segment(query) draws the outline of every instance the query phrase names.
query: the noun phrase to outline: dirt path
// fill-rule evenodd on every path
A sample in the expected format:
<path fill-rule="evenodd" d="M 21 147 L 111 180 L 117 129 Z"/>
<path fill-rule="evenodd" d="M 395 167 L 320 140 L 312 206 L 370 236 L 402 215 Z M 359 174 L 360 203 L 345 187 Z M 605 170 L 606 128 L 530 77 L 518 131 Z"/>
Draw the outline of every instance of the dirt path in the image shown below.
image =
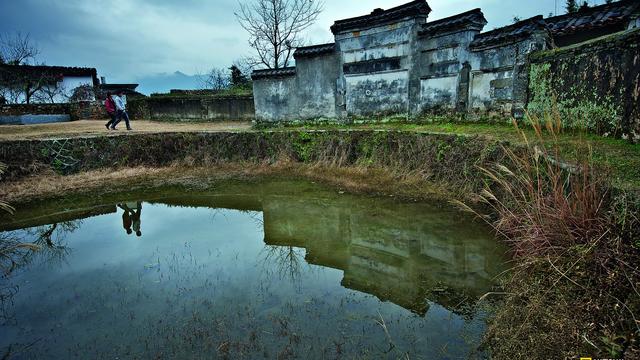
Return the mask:
<path fill-rule="evenodd" d="M 169 132 L 202 132 L 235 131 L 249 130 L 252 124 L 248 122 L 225 122 L 203 123 L 184 123 L 168 122 L 146 121 L 140 120 L 132 121 L 133 131 L 127 131 L 122 123 L 119 126 L 119 130 L 115 131 L 109 131 L 103 126 L 106 121 L 96 120 L 82 120 L 70 122 L 45 124 L 31 125 L 4 125 L 0 126 L 0 141 L 27 139 L 42 139 L 58 137 L 77 136 L 93 136 L 104 135 L 113 136 L 127 134 Z"/>

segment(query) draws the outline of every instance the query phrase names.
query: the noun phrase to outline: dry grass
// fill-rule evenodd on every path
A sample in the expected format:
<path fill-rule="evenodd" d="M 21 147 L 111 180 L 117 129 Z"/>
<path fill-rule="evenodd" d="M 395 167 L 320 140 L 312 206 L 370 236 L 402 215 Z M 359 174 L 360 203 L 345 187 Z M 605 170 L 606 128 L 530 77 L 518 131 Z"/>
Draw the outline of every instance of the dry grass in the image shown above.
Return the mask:
<path fill-rule="evenodd" d="M 638 351 L 640 294 L 637 289 L 640 282 L 640 256 L 637 248 L 617 230 L 610 217 L 610 209 L 603 179 L 594 169 L 588 144 L 582 144 L 579 161 L 569 164 L 561 161 L 557 136 L 560 124 L 557 117 L 552 116 L 544 119 L 531 119 L 537 138 L 534 145 L 522 134 L 528 150 L 518 154 L 506 148 L 506 161 L 482 170 L 490 180 L 479 196 L 484 203 L 488 204 L 497 218 L 484 216 L 511 244 L 516 256 L 514 269 L 502 279 L 507 295 L 489 329 L 488 340 L 496 358 L 520 358 L 526 354 L 535 358 L 574 358 L 582 356 L 617 358 L 632 358 Z"/>
<path fill-rule="evenodd" d="M 479 195 L 480 200 L 492 208 L 492 213 L 498 215 L 498 219 L 490 224 L 510 242 L 517 255 L 532 256 L 556 255 L 565 249 L 579 244 L 588 246 L 593 240 L 601 237 L 607 227 L 603 205 L 606 193 L 604 184 L 606 177 L 599 174 L 592 165 L 591 150 L 588 144 L 583 144 L 580 151 L 582 155 L 577 163 L 570 164 L 562 162 L 557 137 L 561 126 L 559 120 L 552 118 L 542 119 L 532 118 L 531 122 L 537 138 L 534 145 L 530 143 L 525 134 L 521 132 L 527 150 L 518 153 L 504 146 L 503 150 L 507 155 L 506 162 L 495 164 L 493 168 L 480 168 L 490 180 L 485 188 Z"/>
<path fill-rule="evenodd" d="M 4 125 L 0 126 L 0 141 L 28 139 L 43 139 L 55 137 L 80 136 L 112 136 L 128 134 L 175 132 L 202 132 L 235 131 L 249 130 L 251 127 L 251 122 L 165 122 L 140 120 L 132 121 L 133 131 L 129 132 L 121 125 L 119 131 L 108 131 L 105 127 L 106 120 L 81 120 L 70 122 L 31 125 Z"/>
<path fill-rule="evenodd" d="M 11 213 L 13 213 L 14 209 L 11 205 L 9 205 L 3 197 L 0 197 L 0 211 L 5 211 Z M 0 163 L 0 179 L 6 168 L 6 164 Z"/>
<path fill-rule="evenodd" d="M 438 186 L 425 180 L 418 174 L 403 174 L 379 168 L 352 166 L 348 167 L 336 166 L 321 163 L 305 164 L 284 158 L 274 163 L 243 162 L 201 166 L 180 162 L 167 167 L 142 167 L 98 170 L 65 176 L 52 171 L 28 177 L 18 181 L 4 183 L 0 190 L 0 197 L 12 203 L 17 204 L 29 201 L 53 198 L 69 193 L 79 194 L 83 193 L 108 192 L 114 189 L 130 188 L 138 186 L 157 187 L 168 185 L 178 185 L 194 188 L 204 188 L 219 180 L 232 179 L 242 180 L 247 179 L 253 180 L 270 177 L 302 178 L 321 182 L 338 187 L 350 192 L 397 196 L 410 199 L 449 199 L 453 195 L 443 186 Z"/>

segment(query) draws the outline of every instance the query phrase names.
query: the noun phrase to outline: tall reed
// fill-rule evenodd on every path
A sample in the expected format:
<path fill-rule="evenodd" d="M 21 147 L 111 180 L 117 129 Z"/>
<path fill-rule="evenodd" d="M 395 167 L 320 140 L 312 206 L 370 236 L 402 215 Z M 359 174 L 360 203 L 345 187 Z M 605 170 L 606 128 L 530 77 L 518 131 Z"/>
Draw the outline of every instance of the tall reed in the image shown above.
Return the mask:
<path fill-rule="evenodd" d="M 572 163 L 564 162 L 561 158 L 561 147 L 558 136 L 561 130 L 561 120 L 557 110 L 541 117 L 526 115 L 535 134 L 535 139 L 529 139 L 514 119 L 513 123 L 526 145 L 520 148 L 504 147 L 506 157 L 504 161 L 480 169 L 489 179 L 479 196 L 480 201 L 488 205 L 497 216 L 491 223 L 495 230 L 511 242 L 516 255 L 544 255 L 559 254 L 562 250 L 572 246 L 590 243 L 606 231 L 606 223 L 603 205 L 606 193 L 602 178 L 592 164 L 592 148 L 584 141 L 579 142 L 576 158 Z"/>

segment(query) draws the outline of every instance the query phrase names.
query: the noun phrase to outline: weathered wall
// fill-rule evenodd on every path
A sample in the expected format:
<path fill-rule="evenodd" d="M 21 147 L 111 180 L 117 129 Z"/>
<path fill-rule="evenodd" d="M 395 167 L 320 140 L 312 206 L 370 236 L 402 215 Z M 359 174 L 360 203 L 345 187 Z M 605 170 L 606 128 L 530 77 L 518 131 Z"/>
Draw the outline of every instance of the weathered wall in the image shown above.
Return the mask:
<path fill-rule="evenodd" d="M 403 20 L 389 25 L 384 25 L 358 31 L 349 31 L 336 34 L 335 38 L 342 65 L 341 74 L 344 79 L 343 87 L 345 98 L 344 107 L 347 117 L 376 117 L 392 115 L 401 116 L 409 116 L 409 92 L 412 78 L 414 46 L 418 25 L 424 23 L 424 18 Z"/>
<path fill-rule="evenodd" d="M 419 69 L 420 79 L 420 97 L 414 114 L 418 115 L 427 112 L 438 112 L 444 110 L 453 110 L 459 107 L 466 110 L 467 102 L 467 90 L 459 91 L 461 79 L 461 73 L 464 64 L 469 62 L 469 44 L 479 31 L 461 29 L 462 31 L 420 37 L 420 54 L 417 65 Z M 468 87 L 468 78 L 463 86 Z"/>
<path fill-rule="evenodd" d="M 296 75 L 287 75 L 285 76 L 278 76 L 254 80 L 253 85 L 256 121 L 263 123 L 285 121 L 294 121 L 298 119 L 298 98 L 297 93 L 298 91 Z"/>
<path fill-rule="evenodd" d="M 229 96 L 221 97 L 199 96 L 151 96 L 153 97 L 133 100 L 128 103 L 129 112 L 131 117 L 135 119 L 160 120 L 183 121 L 250 121 L 254 119 L 254 104 L 253 97 L 249 96 Z"/>
<path fill-rule="evenodd" d="M 337 88 L 337 83 L 340 65 L 338 56 L 334 53 L 317 56 L 298 58 L 296 61 L 296 72 L 298 107 L 298 113 L 297 118 L 301 120 L 323 118 L 335 118 L 339 116 L 336 102 Z"/>
<path fill-rule="evenodd" d="M 602 134 L 608 133 L 640 140 L 640 30 L 637 29 L 576 46 L 538 53 L 531 57 L 531 75 L 530 94 L 528 107 L 530 111 L 540 112 L 552 107 L 550 99 L 557 96 L 557 106 L 566 127 L 582 128 Z"/>
<path fill-rule="evenodd" d="M 471 69 L 470 90 L 470 110 L 477 112 L 493 112 L 508 115 L 520 116 L 526 104 L 527 96 L 528 74 L 526 69 L 527 57 L 534 50 L 544 48 L 546 39 L 540 34 L 515 43 L 483 49 L 474 50 L 470 58 Z"/>

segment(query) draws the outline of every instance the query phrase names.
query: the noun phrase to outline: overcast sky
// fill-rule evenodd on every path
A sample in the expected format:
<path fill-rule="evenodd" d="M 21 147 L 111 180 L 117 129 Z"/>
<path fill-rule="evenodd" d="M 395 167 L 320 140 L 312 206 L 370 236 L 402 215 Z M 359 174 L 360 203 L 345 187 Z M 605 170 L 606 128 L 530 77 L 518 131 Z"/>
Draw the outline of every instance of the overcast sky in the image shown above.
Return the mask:
<path fill-rule="evenodd" d="M 0 33 L 19 31 L 30 34 L 41 49 L 39 61 L 51 65 L 96 67 L 100 76 L 106 76 L 110 82 L 133 82 L 151 75 L 179 71 L 188 74 L 194 74 L 212 67 L 228 67 L 234 60 L 250 53 L 245 33 L 233 16 L 238 7 L 238 0 L 108 0 L 104 1 L 84 0 L 0 0 Z M 485 30 L 509 24 L 514 16 L 525 18 L 539 14 L 554 13 L 556 1 L 558 13 L 563 13 L 564 0 L 431 0 L 432 12 L 428 20 L 439 19 L 478 7 L 482 9 L 489 22 Z M 310 44 L 333 41 L 329 28 L 334 20 L 367 14 L 377 7 L 388 8 L 408 2 L 408 0 L 325 0 L 325 9 L 317 23 L 306 32 L 305 37 Z M 590 0 L 590 4 L 603 3 L 605 0 Z"/>

